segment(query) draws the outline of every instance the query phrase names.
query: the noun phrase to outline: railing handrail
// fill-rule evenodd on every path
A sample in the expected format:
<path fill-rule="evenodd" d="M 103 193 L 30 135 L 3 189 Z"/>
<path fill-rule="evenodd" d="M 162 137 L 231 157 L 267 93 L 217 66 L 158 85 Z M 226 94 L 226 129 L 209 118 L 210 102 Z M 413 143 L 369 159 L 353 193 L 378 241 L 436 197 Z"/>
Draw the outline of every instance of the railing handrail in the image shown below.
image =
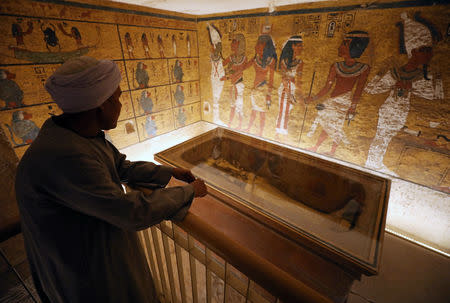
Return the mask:
<path fill-rule="evenodd" d="M 332 301 L 304 283 L 295 279 L 285 272 L 261 257 L 227 237 L 221 232 L 214 228 L 199 217 L 189 211 L 183 221 L 175 224 L 191 234 L 198 240 L 204 244 L 251 279 L 281 299 L 285 302 L 326 303 L 331 303 Z"/>

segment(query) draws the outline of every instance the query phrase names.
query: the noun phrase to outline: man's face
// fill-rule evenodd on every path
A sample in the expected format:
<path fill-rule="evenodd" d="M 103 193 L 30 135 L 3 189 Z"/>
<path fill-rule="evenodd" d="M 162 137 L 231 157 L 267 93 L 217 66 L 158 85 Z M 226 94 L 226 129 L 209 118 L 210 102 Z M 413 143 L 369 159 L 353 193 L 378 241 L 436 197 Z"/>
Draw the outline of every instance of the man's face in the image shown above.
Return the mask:
<path fill-rule="evenodd" d="M 101 129 L 106 130 L 112 129 L 116 127 L 117 123 L 120 113 L 122 105 L 119 99 L 122 93 L 120 87 L 118 87 L 111 97 L 106 100 L 100 107 L 100 111 L 101 109 L 99 120 L 100 118 Z"/>

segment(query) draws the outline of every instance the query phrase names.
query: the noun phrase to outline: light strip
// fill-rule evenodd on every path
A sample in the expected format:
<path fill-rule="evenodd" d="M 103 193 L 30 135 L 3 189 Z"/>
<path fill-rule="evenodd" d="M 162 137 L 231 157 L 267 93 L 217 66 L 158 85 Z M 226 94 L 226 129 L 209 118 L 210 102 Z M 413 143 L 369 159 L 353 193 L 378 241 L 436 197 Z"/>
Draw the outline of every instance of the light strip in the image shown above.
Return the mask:
<path fill-rule="evenodd" d="M 441 254 L 447 257 L 450 257 L 450 253 L 448 253 L 446 252 L 431 246 L 419 241 L 413 239 L 409 237 L 399 233 L 387 228 L 384 230 L 392 234 L 416 244 L 423 247 L 433 251 L 437 253 Z"/>

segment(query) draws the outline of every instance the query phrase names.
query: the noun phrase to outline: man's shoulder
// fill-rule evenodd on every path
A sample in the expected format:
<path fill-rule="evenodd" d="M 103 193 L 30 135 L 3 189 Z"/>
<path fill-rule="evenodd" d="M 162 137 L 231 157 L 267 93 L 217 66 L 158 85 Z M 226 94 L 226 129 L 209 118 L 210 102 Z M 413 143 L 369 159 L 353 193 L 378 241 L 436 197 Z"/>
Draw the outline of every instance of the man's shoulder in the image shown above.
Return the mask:
<path fill-rule="evenodd" d="M 55 124 L 50 118 L 43 125 L 39 134 L 22 157 L 23 165 L 27 165 L 40 166 L 37 164 L 49 165 L 53 166 L 57 165 L 66 158 L 71 157 L 81 157 L 89 155 L 89 144 L 86 144 L 87 142 L 71 131 Z"/>

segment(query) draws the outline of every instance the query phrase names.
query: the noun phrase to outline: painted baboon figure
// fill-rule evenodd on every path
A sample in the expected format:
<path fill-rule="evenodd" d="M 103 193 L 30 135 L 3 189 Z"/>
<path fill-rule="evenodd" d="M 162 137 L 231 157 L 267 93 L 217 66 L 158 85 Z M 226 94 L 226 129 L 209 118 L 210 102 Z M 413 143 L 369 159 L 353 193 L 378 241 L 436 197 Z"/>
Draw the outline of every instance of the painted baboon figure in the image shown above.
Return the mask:
<path fill-rule="evenodd" d="M 23 106 L 23 102 L 22 102 L 24 94 L 21 89 L 13 79 L 15 79 L 16 75 L 8 71 L 9 70 L 0 69 L 0 99 L 4 101 L 5 105 L 4 109 L 8 108 L 12 108 L 19 107 Z"/>
<path fill-rule="evenodd" d="M 12 117 L 12 122 L 10 127 L 7 123 L 6 125 L 10 132 L 11 138 L 16 147 L 25 145 L 31 143 L 37 136 L 39 132 L 39 128 L 31 119 L 32 115 L 26 112 L 21 110 L 13 112 Z M 22 139 L 22 143 L 16 143 L 14 139 L 14 135 Z"/>
<path fill-rule="evenodd" d="M 153 106 L 153 101 L 150 94 L 147 90 L 145 90 L 141 92 L 141 95 L 139 99 L 139 103 L 145 114 L 148 114 L 152 112 Z"/>
<path fill-rule="evenodd" d="M 140 88 L 144 88 L 148 87 L 149 77 L 147 70 L 147 65 L 146 65 L 142 62 L 138 62 L 135 74 L 136 82 L 138 83 L 138 87 Z"/>

